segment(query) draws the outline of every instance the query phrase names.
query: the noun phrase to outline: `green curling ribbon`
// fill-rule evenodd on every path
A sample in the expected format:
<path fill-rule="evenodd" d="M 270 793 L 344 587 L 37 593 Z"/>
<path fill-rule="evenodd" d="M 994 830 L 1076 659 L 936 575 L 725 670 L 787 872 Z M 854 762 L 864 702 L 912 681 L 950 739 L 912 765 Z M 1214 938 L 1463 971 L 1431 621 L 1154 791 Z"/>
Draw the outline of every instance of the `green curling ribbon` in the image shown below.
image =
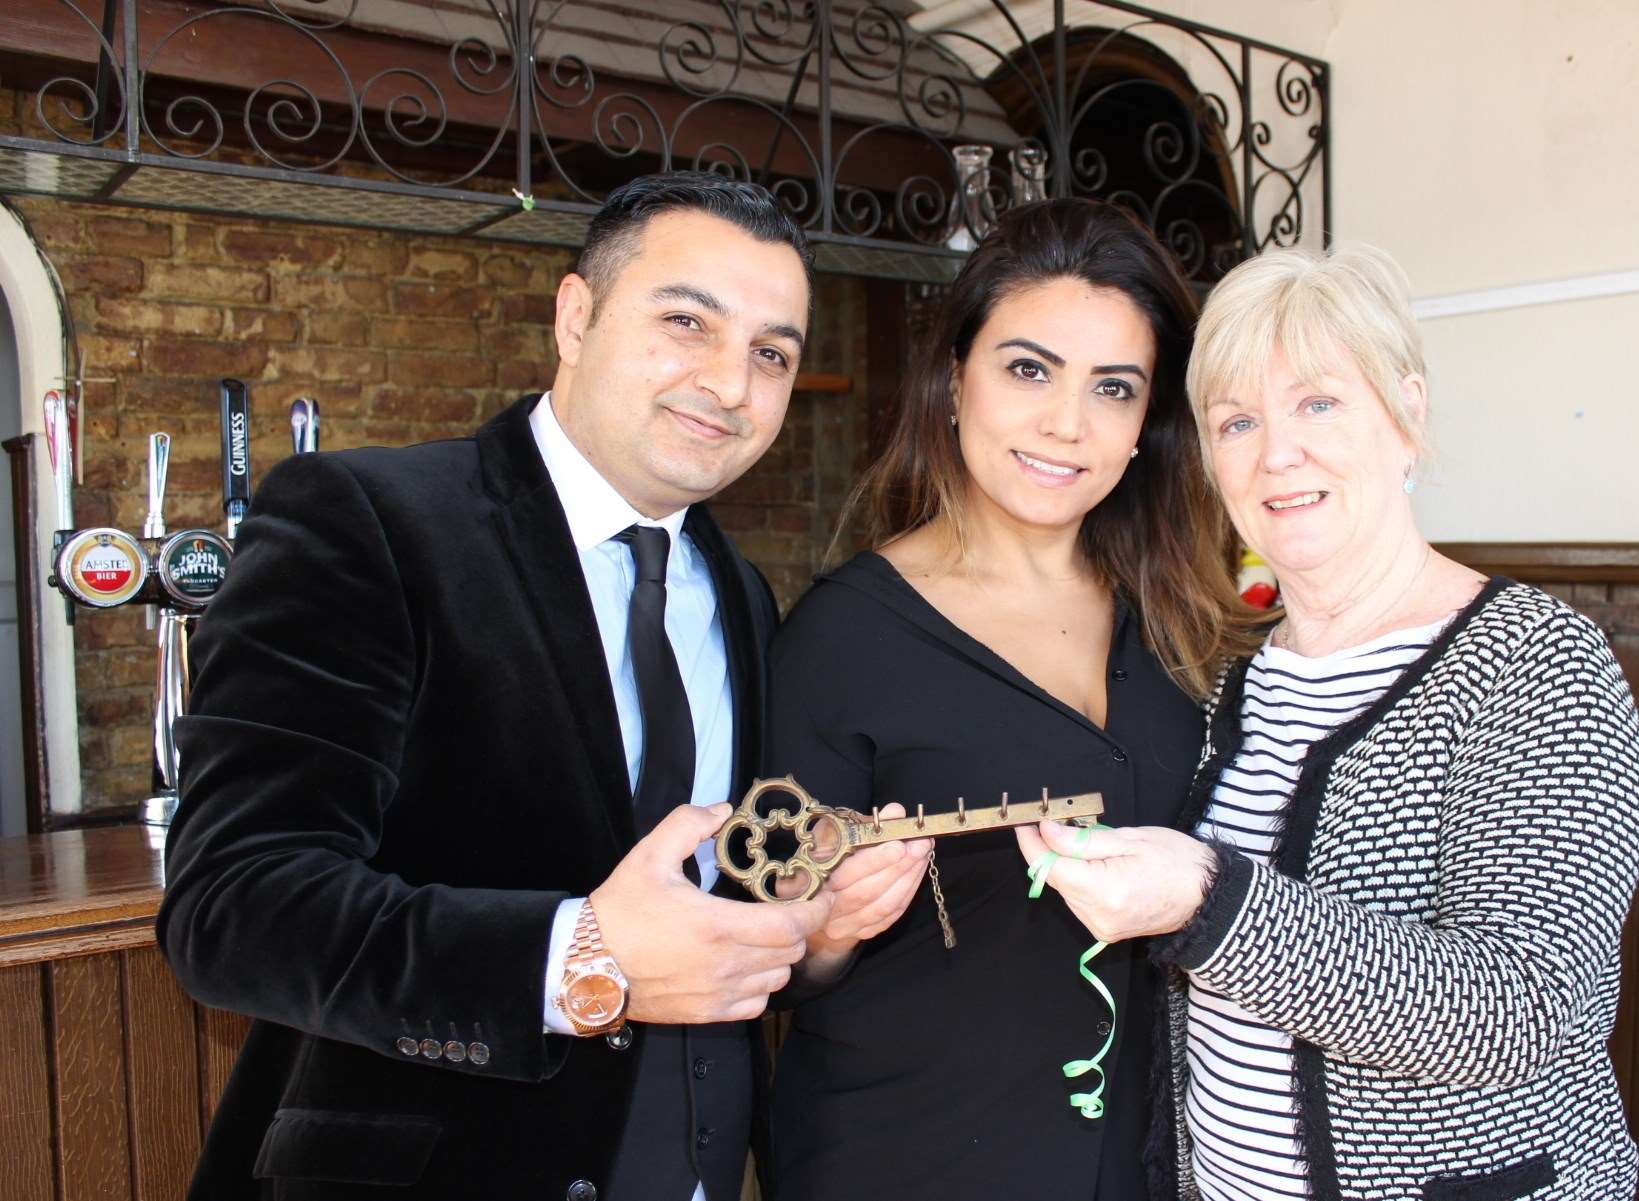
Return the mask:
<path fill-rule="evenodd" d="M 1063 1065 L 1062 1070 L 1066 1079 L 1076 1079 L 1090 1072 L 1097 1073 L 1097 1082 L 1090 1092 L 1073 1093 L 1068 1100 L 1085 1118 L 1094 1119 L 1104 1116 L 1105 1110 L 1103 1095 L 1107 1080 L 1102 1063 L 1113 1045 L 1116 1029 L 1116 1003 L 1107 986 L 1090 970 L 1089 965 L 1108 945 L 1098 940 L 1079 957 L 1078 970 L 1108 1006 L 1111 1014 L 1110 1030 L 1103 1044 L 1091 1058 L 1074 1060 Z M 1039 899 L 1052 867 L 1061 855 L 1049 849 L 1028 868 L 1031 885 L 1028 895 L 1030 899 Z M 1095 827 L 1084 827 L 1078 833 L 1076 851 L 1084 850 L 1093 828 L 1110 829 L 1100 824 Z"/>

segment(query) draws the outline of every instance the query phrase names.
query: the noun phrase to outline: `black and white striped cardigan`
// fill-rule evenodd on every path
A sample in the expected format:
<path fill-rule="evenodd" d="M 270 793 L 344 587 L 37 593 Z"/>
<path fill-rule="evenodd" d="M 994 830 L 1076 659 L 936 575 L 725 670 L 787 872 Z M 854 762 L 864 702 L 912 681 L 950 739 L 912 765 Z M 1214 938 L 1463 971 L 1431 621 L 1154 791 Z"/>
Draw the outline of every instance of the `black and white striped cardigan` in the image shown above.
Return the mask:
<path fill-rule="evenodd" d="M 1593 622 L 1538 590 L 1494 578 L 1375 705 L 1313 746 L 1301 771 L 1274 868 L 1223 851 L 1218 877 L 1194 922 L 1155 952 L 1170 967 L 1149 1158 L 1154 1198 L 1197 1198 L 1182 1107 L 1187 1079 L 1185 970 L 1295 1038 L 1299 1125 L 1315 1199 L 1502 1201 L 1513 1198 L 1632 1199 L 1639 1170 L 1606 1051 L 1619 997 L 1619 935 L 1639 871 L 1639 716 L 1607 642 Z M 1244 661 L 1226 673 L 1209 708 L 1209 735 L 1185 820 L 1192 830 L 1239 744 Z"/>

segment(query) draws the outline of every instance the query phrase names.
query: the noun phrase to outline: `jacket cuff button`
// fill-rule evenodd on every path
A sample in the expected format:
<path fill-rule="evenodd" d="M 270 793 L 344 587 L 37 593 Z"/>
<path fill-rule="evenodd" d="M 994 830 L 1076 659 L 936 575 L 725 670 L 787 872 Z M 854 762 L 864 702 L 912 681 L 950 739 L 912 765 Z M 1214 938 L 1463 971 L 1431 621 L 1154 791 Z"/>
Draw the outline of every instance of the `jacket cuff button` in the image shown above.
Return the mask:
<path fill-rule="evenodd" d="M 419 1053 L 419 1043 L 413 1038 L 406 1035 L 398 1038 L 395 1045 L 398 1051 L 406 1057 L 413 1057 Z"/>
<path fill-rule="evenodd" d="M 565 1197 L 566 1201 L 597 1201 L 598 1191 L 590 1181 L 583 1179 L 578 1179 L 571 1183 L 566 1191 Z"/>
<path fill-rule="evenodd" d="M 484 1042 L 475 1042 L 469 1044 L 466 1049 L 468 1058 L 473 1065 L 481 1067 L 487 1065 L 491 1057 L 491 1050 Z M 588 1197 L 584 1201 L 594 1201 L 595 1193 Z"/>
<path fill-rule="evenodd" d="M 438 1060 L 443 1055 L 443 1046 L 437 1039 L 427 1038 L 421 1041 L 419 1048 L 421 1055 L 430 1060 Z"/>
<path fill-rule="evenodd" d="M 445 1043 L 443 1049 L 444 1058 L 453 1063 L 459 1064 L 467 1059 L 467 1051 L 465 1045 L 457 1041 L 452 1040 Z"/>
<path fill-rule="evenodd" d="M 608 1046 L 617 1051 L 623 1051 L 631 1045 L 634 1036 L 629 1025 L 623 1025 L 617 1029 L 605 1035 L 605 1039 Z"/>

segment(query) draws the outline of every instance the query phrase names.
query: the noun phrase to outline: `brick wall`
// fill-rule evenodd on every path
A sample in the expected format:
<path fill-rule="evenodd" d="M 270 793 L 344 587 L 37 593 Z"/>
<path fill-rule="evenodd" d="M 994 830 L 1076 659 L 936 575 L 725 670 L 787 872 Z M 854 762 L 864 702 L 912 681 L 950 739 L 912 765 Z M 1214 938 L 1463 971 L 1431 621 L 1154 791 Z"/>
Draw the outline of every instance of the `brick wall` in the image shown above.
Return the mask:
<path fill-rule="evenodd" d="M 84 481 L 76 496 L 77 523 L 140 530 L 145 506 L 146 435 L 161 430 L 173 436 L 167 503 L 169 525 L 221 528 L 217 379 L 233 375 L 248 382 L 252 401 L 252 469 L 256 477 L 289 451 L 288 403 L 303 394 L 320 401 L 324 449 L 413 442 L 465 433 L 523 392 L 548 386 L 556 363 L 551 334 L 554 292 L 573 252 L 499 242 L 400 235 L 10 197 L 63 283 L 73 338 L 70 357 L 84 356 L 86 415 Z M 844 373 L 858 381 L 850 393 L 795 395 L 786 428 L 767 457 L 723 498 L 724 525 L 769 576 L 783 605 L 795 599 L 817 564 L 842 497 L 865 453 L 864 291 L 856 280 L 820 277 L 805 371 Z M 89 809 L 130 804 L 148 793 L 153 642 L 139 609 L 80 614 L 75 631 L 84 804 Z M 24 111 L 14 94 L 0 93 L 0 129 Z"/>

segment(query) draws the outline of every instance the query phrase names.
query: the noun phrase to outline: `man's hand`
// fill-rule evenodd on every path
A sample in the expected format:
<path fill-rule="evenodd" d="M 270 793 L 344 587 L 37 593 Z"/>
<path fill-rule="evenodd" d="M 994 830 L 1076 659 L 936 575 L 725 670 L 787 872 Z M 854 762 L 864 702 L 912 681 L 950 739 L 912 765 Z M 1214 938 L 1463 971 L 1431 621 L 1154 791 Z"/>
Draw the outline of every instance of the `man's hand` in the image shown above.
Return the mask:
<path fill-rule="evenodd" d="M 1026 864 L 1033 864 L 1049 849 L 1063 856 L 1053 862 L 1046 882 L 1063 896 L 1070 909 L 1098 940 L 1108 942 L 1175 931 L 1189 922 L 1201 905 L 1213 855 L 1209 847 L 1184 833 L 1160 827 L 1137 827 L 1089 831 L 1084 834 L 1052 821 L 1017 828 L 1017 839 Z"/>
<path fill-rule="evenodd" d="M 894 924 L 912 901 L 926 871 L 932 847 L 931 838 L 889 842 L 852 852 L 830 874 L 818 897 L 833 896 L 829 917 L 824 926 L 807 938 L 807 956 L 798 971 L 805 980 L 822 983 L 840 972 L 859 942 L 876 936 Z M 831 853 L 833 836 L 828 826 L 821 824 L 821 843 L 815 850 L 821 858 Z M 894 802 L 880 809 L 881 818 L 904 817 L 904 807 Z M 776 882 L 776 892 L 782 894 L 782 885 L 795 891 L 799 882 Z"/>
<path fill-rule="evenodd" d="M 684 878 L 681 865 L 703 841 L 713 836 L 733 810 L 727 803 L 708 807 L 679 805 L 626 855 L 606 880 L 590 896 L 604 942 L 629 983 L 628 1018 L 641 1022 L 691 1024 L 752 1019 L 764 1012 L 769 994 L 784 986 L 793 965 L 804 956 L 808 938 L 822 927 L 833 907 L 833 895 L 824 892 L 809 901 L 786 905 L 752 904 L 712 897 Z"/>

